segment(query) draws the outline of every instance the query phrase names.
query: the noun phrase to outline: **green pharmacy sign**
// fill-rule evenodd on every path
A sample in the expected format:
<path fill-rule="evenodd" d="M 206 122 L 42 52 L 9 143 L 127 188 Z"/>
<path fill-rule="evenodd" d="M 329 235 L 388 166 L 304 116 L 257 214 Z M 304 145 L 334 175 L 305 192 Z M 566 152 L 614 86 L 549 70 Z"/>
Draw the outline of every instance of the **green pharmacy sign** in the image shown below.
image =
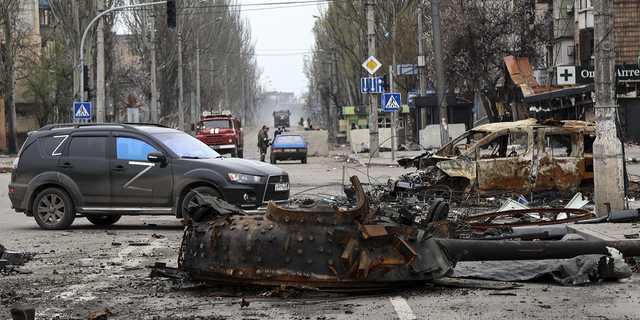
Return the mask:
<path fill-rule="evenodd" d="M 558 66 L 556 72 L 556 83 L 561 86 L 563 85 L 586 84 L 594 83 L 595 67 L 593 66 L 566 66 L 562 67 Z M 616 74 L 619 81 L 640 81 L 640 70 L 639 65 L 627 64 L 629 65 L 616 65 Z"/>

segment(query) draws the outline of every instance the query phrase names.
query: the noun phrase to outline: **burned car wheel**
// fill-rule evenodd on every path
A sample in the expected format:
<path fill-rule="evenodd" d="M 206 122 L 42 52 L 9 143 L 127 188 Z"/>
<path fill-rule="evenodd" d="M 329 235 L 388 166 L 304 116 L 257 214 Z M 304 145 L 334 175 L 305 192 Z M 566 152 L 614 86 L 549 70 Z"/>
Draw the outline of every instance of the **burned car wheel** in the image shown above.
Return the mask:
<path fill-rule="evenodd" d="M 117 216 L 88 216 L 86 217 L 88 221 L 95 225 L 103 226 L 107 225 L 111 225 L 115 223 L 120 220 L 121 216 L 119 215 L 115 215 Z"/>
<path fill-rule="evenodd" d="M 221 195 L 218 191 L 211 187 L 201 186 L 189 191 L 183 200 L 181 208 L 182 208 L 182 216 L 184 220 L 188 221 L 192 219 L 195 212 L 204 202 L 200 195 L 205 195 L 214 197 L 222 199 Z"/>
<path fill-rule="evenodd" d="M 68 228 L 73 223 L 76 214 L 73 202 L 67 192 L 59 188 L 48 188 L 39 193 L 34 202 L 34 212 L 33 214 L 36 222 L 41 228 L 49 230 L 60 230 Z"/>

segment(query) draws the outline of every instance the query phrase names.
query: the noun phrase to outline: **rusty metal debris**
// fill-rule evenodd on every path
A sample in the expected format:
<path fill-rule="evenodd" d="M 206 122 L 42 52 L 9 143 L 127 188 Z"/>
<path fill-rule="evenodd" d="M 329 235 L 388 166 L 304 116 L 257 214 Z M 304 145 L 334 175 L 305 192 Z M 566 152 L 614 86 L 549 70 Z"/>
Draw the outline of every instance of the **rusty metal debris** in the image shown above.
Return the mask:
<path fill-rule="evenodd" d="M 532 209 L 511 210 L 499 212 L 487 213 L 471 216 L 466 218 L 468 228 L 473 229 L 484 229 L 493 228 L 501 226 L 517 227 L 522 226 L 547 225 L 566 223 L 589 219 L 594 215 L 589 210 L 583 209 L 553 208 L 536 208 Z M 495 219 L 501 217 L 514 216 L 517 215 L 523 215 L 531 219 L 538 218 L 533 221 L 523 221 L 519 219 L 515 221 L 504 222 L 496 222 Z M 561 213 L 565 213 L 565 218 L 558 218 Z"/>
<path fill-rule="evenodd" d="M 594 123 L 582 121 L 559 121 L 552 119 L 541 122 L 535 119 L 528 119 L 519 121 L 486 124 L 472 129 L 448 143 L 434 153 L 428 152 L 420 156 L 406 159 L 401 159 L 397 162 L 405 167 L 414 166 L 418 168 L 416 172 L 389 179 L 388 188 L 393 193 L 420 193 L 426 189 L 435 188 L 453 193 L 480 194 L 487 194 L 503 192 L 514 192 L 520 194 L 528 194 L 540 192 L 556 187 L 562 196 L 568 196 L 580 191 L 589 195 L 593 189 L 593 158 L 592 147 L 596 132 Z"/>
<path fill-rule="evenodd" d="M 423 226 L 399 224 L 370 209 L 367 198 L 357 177 L 352 177 L 351 181 L 355 190 L 356 207 L 344 210 L 319 202 L 307 207 L 287 208 L 270 203 L 264 215 L 244 215 L 240 212 L 229 211 L 213 198 L 202 199 L 210 205 L 208 209 L 216 207 L 221 210 L 200 209 L 194 216 L 202 216 L 201 220 L 187 223 L 180 252 L 179 268 L 188 272 L 194 279 L 212 284 L 234 284 L 278 287 L 284 286 L 314 290 L 337 291 L 352 291 L 375 290 L 410 285 L 435 279 L 448 275 L 454 267 L 454 262 L 447 254 L 445 250 Z"/>

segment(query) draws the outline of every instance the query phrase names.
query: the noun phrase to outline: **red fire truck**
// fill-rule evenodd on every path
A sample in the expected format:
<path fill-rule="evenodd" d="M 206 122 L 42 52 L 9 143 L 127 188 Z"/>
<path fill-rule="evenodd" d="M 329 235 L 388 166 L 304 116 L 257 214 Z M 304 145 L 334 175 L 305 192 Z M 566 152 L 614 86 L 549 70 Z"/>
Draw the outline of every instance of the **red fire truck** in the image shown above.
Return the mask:
<path fill-rule="evenodd" d="M 243 134 L 240 120 L 228 112 L 220 113 L 216 113 L 212 111 L 203 111 L 203 117 L 196 127 L 196 138 L 200 140 L 219 153 L 223 154 L 230 153 L 232 157 L 243 158 Z"/>

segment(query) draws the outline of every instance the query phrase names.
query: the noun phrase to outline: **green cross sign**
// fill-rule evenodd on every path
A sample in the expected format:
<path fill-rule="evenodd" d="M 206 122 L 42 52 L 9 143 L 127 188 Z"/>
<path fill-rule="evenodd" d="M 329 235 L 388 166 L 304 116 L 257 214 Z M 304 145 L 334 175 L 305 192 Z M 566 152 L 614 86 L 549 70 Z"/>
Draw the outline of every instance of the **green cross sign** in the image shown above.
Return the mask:
<path fill-rule="evenodd" d="M 565 69 L 563 74 L 560 74 L 560 76 L 564 78 L 564 81 L 568 81 L 569 77 L 571 77 L 574 75 L 571 73 L 569 73 L 568 69 Z"/>

